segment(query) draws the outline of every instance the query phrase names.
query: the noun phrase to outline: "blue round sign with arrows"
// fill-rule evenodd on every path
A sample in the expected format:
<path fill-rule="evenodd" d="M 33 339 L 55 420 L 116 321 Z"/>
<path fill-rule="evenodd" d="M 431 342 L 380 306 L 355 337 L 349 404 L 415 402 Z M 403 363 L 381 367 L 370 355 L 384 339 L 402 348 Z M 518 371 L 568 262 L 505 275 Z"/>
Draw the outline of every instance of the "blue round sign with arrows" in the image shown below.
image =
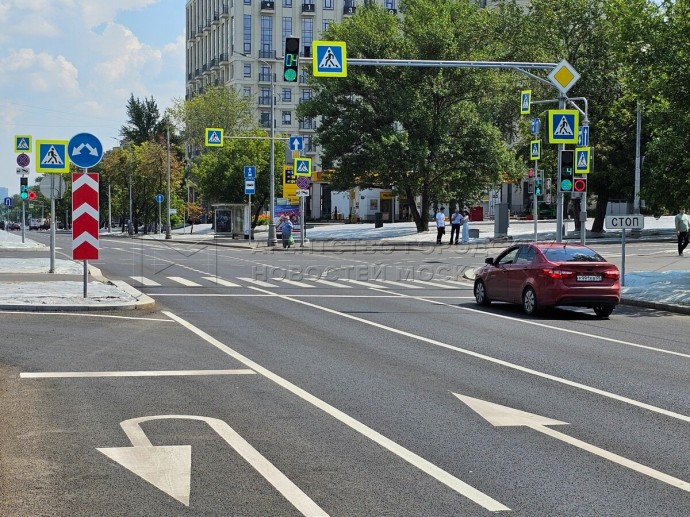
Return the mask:
<path fill-rule="evenodd" d="M 103 154 L 103 149 L 100 140 L 94 135 L 87 133 L 79 133 L 71 138 L 68 145 L 68 152 L 70 161 L 80 168 L 91 168 L 101 161 Z"/>

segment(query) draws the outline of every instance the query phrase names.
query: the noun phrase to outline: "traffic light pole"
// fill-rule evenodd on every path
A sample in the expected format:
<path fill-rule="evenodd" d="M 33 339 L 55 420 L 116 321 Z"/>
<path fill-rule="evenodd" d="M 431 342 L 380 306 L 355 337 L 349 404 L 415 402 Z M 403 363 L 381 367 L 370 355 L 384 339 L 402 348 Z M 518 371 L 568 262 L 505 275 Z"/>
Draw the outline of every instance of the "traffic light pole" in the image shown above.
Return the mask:
<path fill-rule="evenodd" d="M 561 188 L 561 183 L 562 179 L 561 175 L 562 161 L 562 151 L 565 150 L 565 144 L 558 144 L 557 161 L 557 209 L 556 207 L 557 215 L 556 242 L 561 244 L 563 237 L 564 230 L 563 221 L 563 208 L 564 194 Z M 558 99 L 559 103 L 559 109 L 561 110 L 565 109 L 567 97 L 563 94 L 561 94 Z"/>
<path fill-rule="evenodd" d="M 25 230 L 26 220 L 25 213 L 26 201 L 22 199 L 22 214 L 21 233 L 22 243 L 26 242 L 25 241 Z"/>

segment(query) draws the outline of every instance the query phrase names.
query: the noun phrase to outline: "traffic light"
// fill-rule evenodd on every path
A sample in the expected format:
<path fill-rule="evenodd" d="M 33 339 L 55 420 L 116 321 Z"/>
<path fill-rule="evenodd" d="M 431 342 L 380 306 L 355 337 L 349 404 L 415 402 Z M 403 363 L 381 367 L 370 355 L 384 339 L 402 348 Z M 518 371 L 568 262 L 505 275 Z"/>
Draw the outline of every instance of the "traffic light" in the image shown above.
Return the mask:
<path fill-rule="evenodd" d="M 29 195 L 28 178 L 26 177 L 21 177 L 20 180 L 20 196 L 22 200 L 24 200 L 28 199 Z"/>
<path fill-rule="evenodd" d="M 542 181 L 541 177 L 537 177 L 535 180 L 535 190 L 534 194 L 538 197 L 541 197 L 543 192 L 542 189 Z"/>
<path fill-rule="evenodd" d="M 587 190 L 587 179 L 585 178 L 576 178 L 573 182 L 573 191 L 576 192 L 586 192 Z"/>
<path fill-rule="evenodd" d="M 561 178 L 560 191 L 573 191 L 573 175 L 574 155 L 574 151 L 570 150 L 561 150 Z"/>
<path fill-rule="evenodd" d="M 297 82 L 298 78 L 298 72 L 299 54 L 300 42 L 299 38 L 293 37 L 287 37 L 285 41 L 284 68 L 283 79 L 288 82 Z"/>
<path fill-rule="evenodd" d="M 29 191 L 28 194 L 28 200 L 31 201 L 36 199 L 37 197 L 37 195 L 35 191 Z"/>

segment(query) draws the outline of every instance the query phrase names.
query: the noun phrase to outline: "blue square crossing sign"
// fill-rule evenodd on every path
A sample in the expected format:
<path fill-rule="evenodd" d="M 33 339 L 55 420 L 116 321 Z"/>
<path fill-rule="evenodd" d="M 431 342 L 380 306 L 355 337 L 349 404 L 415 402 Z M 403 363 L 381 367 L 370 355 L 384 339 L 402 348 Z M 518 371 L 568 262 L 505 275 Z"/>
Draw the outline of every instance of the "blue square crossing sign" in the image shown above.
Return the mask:
<path fill-rule="evenodd" d="M 549 120 L 549 143 L 554 144 L 567 144 L 569 143 L 576 144 L 578 140 L 579 118 L 579 112 L 576 110 L 551 110 L 548 112 Z"/>
<path fill-rule="evenodd" d="M 346 43 L 335 41 L 313 41 L 313 66 L 312 73 L 314 76 L 331 77 L 347 77 Z"/>

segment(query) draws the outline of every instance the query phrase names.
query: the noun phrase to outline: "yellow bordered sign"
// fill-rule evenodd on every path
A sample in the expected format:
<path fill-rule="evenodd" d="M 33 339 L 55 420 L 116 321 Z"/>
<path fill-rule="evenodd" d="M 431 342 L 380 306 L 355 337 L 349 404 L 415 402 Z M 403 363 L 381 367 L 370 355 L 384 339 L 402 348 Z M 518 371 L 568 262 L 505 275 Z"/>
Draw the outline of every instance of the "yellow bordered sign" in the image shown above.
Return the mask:
<path fill-rule="evenodd" d="M 312 41 L 313 51 L 313 62 L 312 75 L 319 77 L 347 77 L 347 71 L 346 43 L 337 41 Z"/>
<path fill-rule="evenodd" d="M 210 146 L 219 147 L 223 146 L 224 140 L 224 130 L 221 128 L 205 128 L 205 146 Z"/>
<path fill-rule="evenodd" d="M 70 173 L 70 162 L 68 152 L 68 147 L 69 141 L 46 141 L 36 140 L 36 172 L 49 173 Z"/>
<path fill-rule="evenodd" d="M 579 111 L 575 110 L 548 110 L 549 126 L 549 143 L 554 144 L 577 144 L 578 139 L 579 119 Z"/>
<path fill-rule="evenodd" d="M 530 90 L 525 90 L 521 92 L 521 105 L 520 114 L 530 114 L 531 101 L 531 97 L 532 91 Z"/>
<path fill-rule="evenodd" d="M 14 151 L 17 153 L 32 153 L 32 135 L 14 135 Z"/>
<path fill-rule="evenodd" d="M 310 158 L 298 157 L 300 158 L 295 158 L 294 163 L 294 172 L 295 176 L 306 176 L 311 177 L 311 173 L 312 161 Z"/>
<path fill-rule="evenodd" d="M 530 159 L 533 160 L 540 160 L 541 148 L 541 140 L 533 140 L 531 141 L 530 150 Z"/>
<path fill-rule="evenodd" d="M 590 168 L 591 156 L 590 147 L 580 147 L 575 149 L 575 168 L 574 172 L 577 174 L 587 174 L 590 172 Z"/>

